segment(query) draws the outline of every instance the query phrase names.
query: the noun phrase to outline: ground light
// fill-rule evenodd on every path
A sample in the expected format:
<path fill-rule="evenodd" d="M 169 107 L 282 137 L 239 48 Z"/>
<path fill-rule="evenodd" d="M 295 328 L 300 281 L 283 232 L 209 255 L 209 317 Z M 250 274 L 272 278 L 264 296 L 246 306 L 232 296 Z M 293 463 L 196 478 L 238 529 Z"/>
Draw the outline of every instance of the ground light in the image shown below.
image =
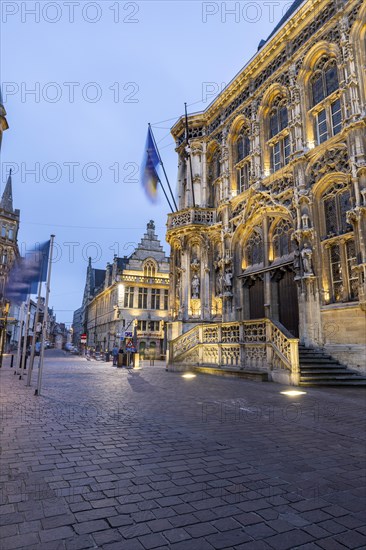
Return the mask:
<path fill-rule="evenodd" d="M 186 373 L 181 376 L 186 379 L 191 379 L 196 377 L 196 374 L 192 373 Z"/>
<path fill-rule="evenodd" d="M 308 392 L 297 390 L 288 390 L 280 392 L 281 394 L 286 395 L 291 397 L 293 396 L 297 396 L 306 394 Z"/>

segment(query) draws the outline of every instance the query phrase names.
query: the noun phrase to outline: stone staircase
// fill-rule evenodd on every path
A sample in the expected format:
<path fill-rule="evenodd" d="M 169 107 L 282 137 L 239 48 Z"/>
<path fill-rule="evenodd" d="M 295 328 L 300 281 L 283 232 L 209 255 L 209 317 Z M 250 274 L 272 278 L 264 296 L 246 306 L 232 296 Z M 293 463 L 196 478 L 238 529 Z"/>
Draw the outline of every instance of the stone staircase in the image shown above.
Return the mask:
<path fill-rule="evenodd" d="M 303 345 L 299 345 L 300 386 L 366 386 L 366 377 L 352 371 L 328 354 L 321 348 L 307 348 Z"/>

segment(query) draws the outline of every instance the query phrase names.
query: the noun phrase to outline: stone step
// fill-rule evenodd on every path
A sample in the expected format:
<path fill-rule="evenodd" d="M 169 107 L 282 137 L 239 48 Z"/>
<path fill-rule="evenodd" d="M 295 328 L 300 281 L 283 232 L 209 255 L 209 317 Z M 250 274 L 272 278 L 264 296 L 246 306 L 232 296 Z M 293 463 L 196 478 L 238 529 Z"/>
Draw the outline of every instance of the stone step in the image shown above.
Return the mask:
<path fill-rule="evenodd" d="M 328 359 L 325 357 L 317 357 L 311 358 L 307 357 L 303 357 L 299 357 L 300 364 L 309 363 L 319 364 L 326 365 L 338 365 L 341 363 L 335 359 Z"/>
<path fill-rule="evenodd" d="M 304 353 L 301 351 L 299 351 L 299 356 L 302 357 L 323 357 L 327 359 L 333 359 L 332 356 L 326 353 L 316 353 L 312 351 L 311 353 Z"/>
<path fill-rule="evenodd" d="M 338 369 L 321 369 L 323 368 L 315 369 L 304 369 L 300 368 L 301 375 L 323 375 L 321 374 L 335 375 L 335 376 L 344 374 L 347 375 L 353 375 L 358 376 L 358 374 L 356 373 L 350 373 L 350 371 L 341 367 Z"/>
<path fill-rule="evenodd" d="M 299 386 L 305 387 L 316 386 L 353 386 L 366 387 L 366 379 L 359 377 L 354 379 L 342 380 L 333 379 L 325 380 L 312 380 L 306 381 L 300 380 Z"/>
<path fill-rule="evenodd" d="M 300 379 L 303 380 L 308 380 L 312 379 L 317 380 L 328 380 L 332 379 L 337 380 L 347 380 L 345 379 L 354 380 L 366 380 L 366 377 L 361 377 L 356 374 L 345 373 L 339 374 L 333 374 L 335 375 L 329 374 L 330 373 L 324 374 L 314 375 L 313 373 L 309 374 L 305 374 L 301 373 L 300 375 Z"/>
<path fill-rule="evenodd" d="M 238 368 L 232 367 L 225 367 L 197 366 L 192 369 L 194 373 L 201 374 L 207 374 L 219 376 L 234 377 L 264 382 L 268 380 L 268 373 L 260 371 L 252 370 L 242 370 Z"/>

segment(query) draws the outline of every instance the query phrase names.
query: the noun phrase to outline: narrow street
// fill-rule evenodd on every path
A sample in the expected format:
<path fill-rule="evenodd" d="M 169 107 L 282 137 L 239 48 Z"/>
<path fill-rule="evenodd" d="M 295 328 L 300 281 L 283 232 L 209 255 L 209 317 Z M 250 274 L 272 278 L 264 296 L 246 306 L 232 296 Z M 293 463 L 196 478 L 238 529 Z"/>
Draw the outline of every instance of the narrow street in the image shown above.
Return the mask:
<path fill-rule="evenodd" d="M 308 389 L 306 394 L 292 397 L 279 393 L 285 389 L 280 385 L 206 376 L 185 379 L 178 373 L 167 373 L 163 366 L 146 364 L 139 370 L 116 369 L 109 363 L 90 361 L 55 350 L 46 353 L 42 396 L 34 397 L 35 372 L 32 389 L 14 375 L 8 357 L 0 373 L 2 401 L 1 436 L 1 549 L 73 549 L 94 548 L 132 550 L 168 549 L 179 550 L 245 549 L 260 550 L 366 548 L 366 532 L 364 480 L 365 464 L 365 392 L 362 388 Z"/>

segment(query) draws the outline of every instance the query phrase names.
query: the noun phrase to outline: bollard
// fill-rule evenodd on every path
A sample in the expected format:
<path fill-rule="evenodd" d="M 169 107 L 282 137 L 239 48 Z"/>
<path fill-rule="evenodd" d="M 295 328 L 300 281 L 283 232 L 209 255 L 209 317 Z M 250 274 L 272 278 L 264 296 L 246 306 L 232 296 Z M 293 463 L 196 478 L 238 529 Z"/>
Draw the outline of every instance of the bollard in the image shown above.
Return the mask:
<path fill-rule="evenodd" d="M 11 358 L 10 368 L 13 368 L 14 359 L 14 355 L 12 353 Z"/>

